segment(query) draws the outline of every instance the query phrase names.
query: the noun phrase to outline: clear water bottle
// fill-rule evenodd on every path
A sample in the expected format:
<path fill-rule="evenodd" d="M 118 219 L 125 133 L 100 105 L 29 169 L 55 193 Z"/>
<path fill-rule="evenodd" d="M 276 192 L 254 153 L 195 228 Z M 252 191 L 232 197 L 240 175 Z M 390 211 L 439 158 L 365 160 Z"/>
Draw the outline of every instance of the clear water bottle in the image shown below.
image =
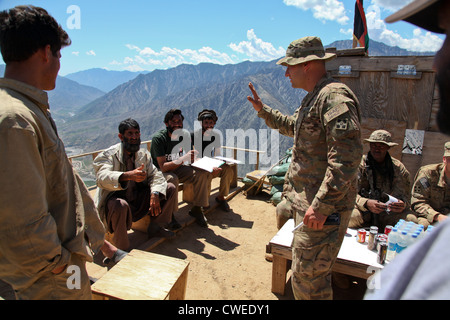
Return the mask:
<path fill-rule="evenodd" d="M 415 243 L 416 242 L 417 242 L 419 234 L 420 233 L 415 232 L 413 233 L 411 233 L 409 239 L 409 243 L 407 245 L 409 246 Z"/>
<path fill-rule="evenodd" d="M 386 259 L 388 261 L 392 261 L 394 258 L 396 254 L 397 246 L 397 244 L 399 236 L 398 228 L 396 227 L 394 227 L 391 231 L 388 236 L 388 247 Z"/>
<path fill-rule="evenodd" d="M 408 244 L 408 236 L 407 238 L 408 232 L 405 230 L 403 230 L 400 235 L 399 239 L 397 243 L 397 247 L 396 254 L 398 254 L 406 248 Z"/>

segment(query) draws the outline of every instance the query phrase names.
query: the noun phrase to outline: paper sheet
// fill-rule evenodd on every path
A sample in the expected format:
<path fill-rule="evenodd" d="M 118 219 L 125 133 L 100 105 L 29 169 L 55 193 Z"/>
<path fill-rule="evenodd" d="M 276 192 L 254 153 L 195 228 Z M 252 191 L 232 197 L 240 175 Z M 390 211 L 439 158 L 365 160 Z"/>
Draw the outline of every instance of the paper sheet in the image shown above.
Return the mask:
<path fill-rule="evenodd" d="M 213 172 L 213 168 L 218 167 L 220 167 L 223 163 L 224 165 L 224 161 L 218 159 L 214 159 L 209 157 L 204 157 L 200 159 L 191 164 L 191 166 L 205 170 L 209 172 Z"/>
<path fill-rule="evenodd" d="M 220 156 L 216 156 L 213 158 L 221 160 L 225 162 L 230 163 L 241 164 L 242 162 L 238 160 L 231 158 L 224 157 Z"/>

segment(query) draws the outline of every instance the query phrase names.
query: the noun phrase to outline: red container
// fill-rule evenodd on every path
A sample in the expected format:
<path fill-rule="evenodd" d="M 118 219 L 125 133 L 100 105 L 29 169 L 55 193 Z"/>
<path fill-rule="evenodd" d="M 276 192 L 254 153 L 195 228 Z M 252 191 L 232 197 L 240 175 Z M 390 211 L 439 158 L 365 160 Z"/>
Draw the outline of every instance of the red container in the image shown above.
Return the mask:
<path fill-rule="evenodd" d="M 384 234 L 388 235 L 391 231 L 393 227 L 394 226 L 388 225 L 385 227 Z"/>
<path fill-rule="evenodd" d="M 357 233 L 357 242 L 361 243 L 365 243 L 366 234 L 366 230 L 362 228 L 363 229 L 359 229 Z"/>

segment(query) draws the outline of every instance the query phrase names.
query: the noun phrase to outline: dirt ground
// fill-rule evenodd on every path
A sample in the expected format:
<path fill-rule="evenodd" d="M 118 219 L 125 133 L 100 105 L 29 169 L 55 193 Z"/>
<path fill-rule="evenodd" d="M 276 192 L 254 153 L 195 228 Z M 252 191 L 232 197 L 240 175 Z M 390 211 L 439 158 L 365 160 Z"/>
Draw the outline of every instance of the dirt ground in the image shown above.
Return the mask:
<path fill-rule="evenodd" d="M 277 296 L 271 292 L 271 280 L 272 264 L 265 260 L 266 246 L 276 233 L 275 208 L 272 204 L 268 203 L 269 195 L 265 192 L 247 199 L 241 192 L 229 201 L 232 212 L 225 212 L 217 208 L 206 215 L 210 228 L 203 228 L 194 223 L 177 233 L 176 239 L 165 241 L 150 251 L 186 260 L 190 261 L 186 295 L 186 299 L 199 300 L 267 300 L 292 299 L 292 293 L 289 286 L 285 296 Z"/>
<path fill-rule="evenodd" d="M 241 191 L 233 196 L 229 201 L 231 212 L 224 212 L 218 208 L 214 209 L 217 186 L 219 179 L 214 179 L 212 194 L 210 200 L 211 209 L 206 215 L 209 224 L 209 228 L 202 228 L 194 222 L 193 218 L 188 215 L 189 205 L 181 201 L 182 193 L 179 194 L 180 208 L 176 216 L 177 220 L 184 226 L 177 233 L 175 238 L 170 240 L 154 239 L 148 240 L 145 233 L 138 231 L 130 232 L 129 237 L 134 248 L 190 261 L 185 300 L 293 300 L 293 296 L 290 281 L 286 284 L 286 291 L 284 296 L 272 293 L 271 288 L 272 263 L 265 260 L 266 246 L 277 232 L 275 216 L 275 206 L 270 203 L 270 194 L 265 189 L 256 196 L 246 197 Z M 365 282 L 360 279 L 350 279 L 349 288 L 345 289 L 333 286 L 336 300 L 349 299 L 360 299 L 364 296 Z M 0 283 L 0 296 L 7 300 L 14 299 L 13 293 Z M 96 262 L 101 264 L 102 256 L 96 256 Z"/>

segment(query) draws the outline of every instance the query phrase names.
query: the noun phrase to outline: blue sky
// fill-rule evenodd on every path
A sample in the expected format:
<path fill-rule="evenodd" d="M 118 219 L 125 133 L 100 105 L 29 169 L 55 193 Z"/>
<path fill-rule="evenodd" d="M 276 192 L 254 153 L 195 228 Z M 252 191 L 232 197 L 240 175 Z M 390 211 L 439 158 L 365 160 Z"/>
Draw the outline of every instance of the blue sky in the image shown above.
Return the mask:
<path fill-rule="evenodd" d="M 21 4 L 31 4 L 43 7 L 53 15 L 68 33 L 72 41 L 72 45 L 62 50 L 61 75 L 92 68 L 103 68 L 111 70 L 149 71 L 174 67 L 182 63 L 197 64 L 201 62 L 211 62 L 221 64 L 238 63 L 246 60 L 257 61 L 267 61 L 283 56 L 290 42 L 304 36 L 315 35 L 320 37 L 325 45 L 337 40 L 352 39 L 355 0 L 163 0 L 130 0 L 126 1 L 108 0 L 30 0 L 23 2 L 15 0 L 0 0 L 0 11 Z M 364 6 L 371 39 L 414 51 L 434 51 L 440 49 L 444 36 L 427 32 L 405 22 L 385 24 L 384 18 L 411 0 L 365 0 Z"/>

